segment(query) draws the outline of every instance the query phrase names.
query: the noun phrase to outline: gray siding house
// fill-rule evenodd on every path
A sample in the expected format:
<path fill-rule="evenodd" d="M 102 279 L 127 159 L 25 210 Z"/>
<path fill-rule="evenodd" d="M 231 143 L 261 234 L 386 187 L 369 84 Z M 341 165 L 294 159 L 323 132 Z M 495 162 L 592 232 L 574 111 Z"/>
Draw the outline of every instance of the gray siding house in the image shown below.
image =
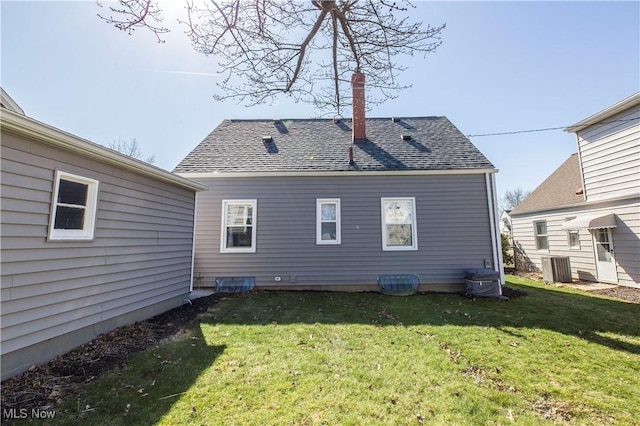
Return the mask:
<path fill-rule="evenodd" d="M 354 108 L 354 120 L 308 119 L 276 120 L 223 120 L 173 171 L 210 188 L 197 194 L 194 283 L 198 287 L 214 287 L 224 279 L 246 277 L 258 287 L 276 289 L 376 290 L 381 275 L 418 275 L 421 290 L 458 291 L 464 289 L 464 269 L 489 267 L 502 272 L 495 190 L 495 168 L 446 117 L 378 118 L 364 119 L 364 109 Z"/>
<path fill-rule="evenodd" d="M 3 90 L 0 116 L 2 145 L 1 156 L 1 348 L 2 379 L 10 377 L 37 363 L 44 362 L 116 327 L 144 319 L 179 305 L 189 296 L 191 277 L 195 191 L 203 189 L 201 185 L 105 148 L 27 117 Z"/>
<path fill-rule="evenodd" d="M 514 238 L 522 265 L 534 270 L 541 270 L 543 257 L 569 257 L 572 278 L 590 281 L 598 281 L 640 288 L 640 96 L 639 92 L 566 129 L 576 134 L 578 151 L 563 163 L 558 169 L 511 212 Z"/>

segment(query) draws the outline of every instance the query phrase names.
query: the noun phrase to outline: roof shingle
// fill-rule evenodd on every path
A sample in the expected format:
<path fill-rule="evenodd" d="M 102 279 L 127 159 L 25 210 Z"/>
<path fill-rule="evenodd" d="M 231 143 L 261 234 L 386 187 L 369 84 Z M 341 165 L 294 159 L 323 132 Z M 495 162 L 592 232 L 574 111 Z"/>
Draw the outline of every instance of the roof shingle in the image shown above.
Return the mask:
<path fill-rule="evenodd" d="M 512 216 L 520 214 L 529 213 L 538 211 L 575 205 L 584 201 L 582 190 L 583 189 L 580 171 L 579 158 L 577 153 L 572 155 L 526 198 L 511 211 Z"/>
<path fill-rule="evenodd" d="M 175 173 L 236 172 L 293 172 L 421 170 L 492 169 L 495 168 L 476 147 L 445 117 L 414 117 L 394 121 L 389 118 L 372 118 L 366 120 L 368 143 L 353 145 L 354 165 L 349 164 L 348 150 L 352 145 L 351 120 L 314 119 L 268 120 L 225 120 L 216 128 L 173 169 Z M 265 136 L 272 136 L 273 142 L 262 142 Z M 402 135 L 411 135 L 410 140 L 403 140 Z"/>

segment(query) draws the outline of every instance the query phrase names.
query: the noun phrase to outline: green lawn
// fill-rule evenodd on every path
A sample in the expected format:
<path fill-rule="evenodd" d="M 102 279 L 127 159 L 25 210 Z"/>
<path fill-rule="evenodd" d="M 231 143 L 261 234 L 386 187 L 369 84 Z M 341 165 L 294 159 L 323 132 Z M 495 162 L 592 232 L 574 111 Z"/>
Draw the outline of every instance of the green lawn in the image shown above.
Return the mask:
<path fill-rule="evenodd" d="M 68 398 L 63 408 L 58 406 L 54 424 L 199 424 L 203 425 L 348 424 L 555 424 L 632 424 L 640 419 L 640 305 L 593 296 L 577 290 L 551 287 L 520 278 L 508 277 L 508 286 L 528 292 L 528 296 L 505 302 L 469 300 L 458 295 L 424 294 L 402 298 L 365 293 L 260 292 L 225 298 L 180 334 L 159 347 L 134 357 L 129 365 L 83 387 L 77 397 Z"/>

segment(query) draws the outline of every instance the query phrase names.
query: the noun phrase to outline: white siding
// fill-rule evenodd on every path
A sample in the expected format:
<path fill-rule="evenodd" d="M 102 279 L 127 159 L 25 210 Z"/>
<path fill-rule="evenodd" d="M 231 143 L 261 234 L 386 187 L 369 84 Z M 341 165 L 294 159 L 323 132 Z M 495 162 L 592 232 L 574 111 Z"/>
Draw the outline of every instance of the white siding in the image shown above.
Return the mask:
<path fill-rule="evenodd" d="M 2 132 L 2 201 L 1 224 L 2 246 L 2 324 L 2 378 L 18 372 L 32 363 L 42 362 L 117 326 L 143 319 L 180 304 L 189 292 L 195 192 L 139 175 L 121 168 L 86 158 L 31 140 L 24 139 Z M 93 241 L 46 241 L 56 169 L 99 180 L 99 188 L 95 235 Z"/>
<path fill-rule="evenodd" d="M 640 195 L 640 105 L 612 117 L 578 132 L 578 143 L 581 159 L 586 198 L 588 202 Z"/>
<path fill-rule="evenodd" d="M 640 288 L 640 238 L 640 200 L 636 198 L 631 200 L 596 204 L 575 209 L 558 210 L 513 216 L 512 221 L 514 241 L 530 264 L 531 268 L 539 271 L 541 267 L 541 258 L 547 256 L 566 256 L 570 257 L 573 278 L 591 281 L 597 281 L 597 275 L 592 237 L 591 232 L 585 229 L 579 230 L 580 244 L 580 249 L 569 249 L 566 231 L 562 230 L 562 226 L 567 218 L 583 215 L 616 213 L 617 219 L 617 227 L 612 230 L 613 243 L 617 266 L 618 284 Z M 546 219 L 547 224 L 549 243 L 549 250 L 536 250 L 533 222 Z"/>

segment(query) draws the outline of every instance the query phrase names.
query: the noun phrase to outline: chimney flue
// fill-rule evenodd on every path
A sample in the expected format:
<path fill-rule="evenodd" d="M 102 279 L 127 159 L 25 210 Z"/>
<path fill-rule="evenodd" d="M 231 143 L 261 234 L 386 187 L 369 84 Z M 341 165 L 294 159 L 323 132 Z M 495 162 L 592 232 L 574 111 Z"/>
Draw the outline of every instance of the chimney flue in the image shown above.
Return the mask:
<path fill-rule="evenodd" d="M 359 72 L 354 72 L 351 78 L 353 100 L 352 104 L 353 116 L 352 131 L 353 139 L 353 143 L 359 144 L 360 143 L 366 143 L 365 114 L 365 75 Z"/>

